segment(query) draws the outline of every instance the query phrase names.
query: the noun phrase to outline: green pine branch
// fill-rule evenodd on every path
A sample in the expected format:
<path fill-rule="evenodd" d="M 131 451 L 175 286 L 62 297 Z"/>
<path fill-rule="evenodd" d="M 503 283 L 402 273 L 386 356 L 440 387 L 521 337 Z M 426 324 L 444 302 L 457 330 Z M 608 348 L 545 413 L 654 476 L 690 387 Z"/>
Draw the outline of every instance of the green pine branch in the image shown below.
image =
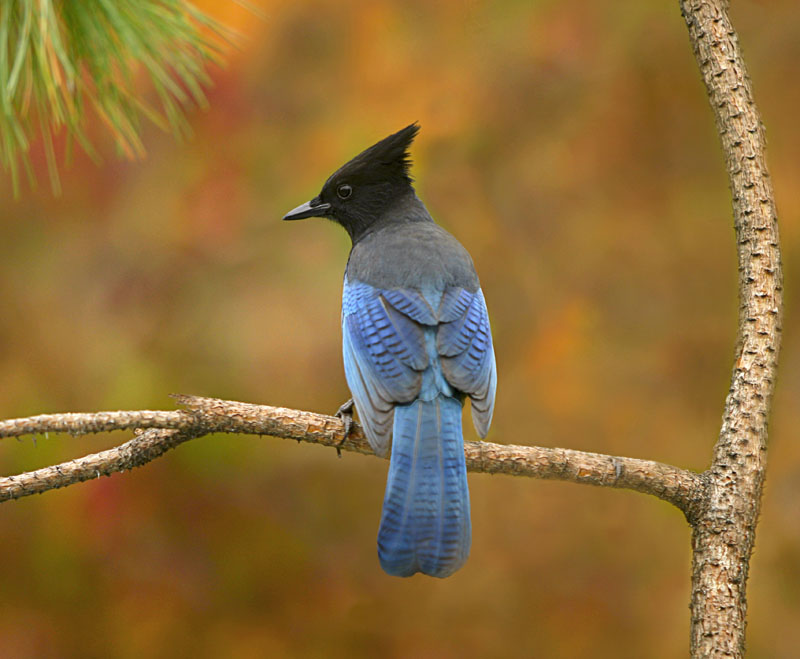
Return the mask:
<path fill-rule="evenodd" d="M 142 116 L 181 137 L 189 132 L 184 113 L 189 106 L 206 106 L 203 87 L 210 82 L 204 67 L 208 60 L 218 61 L 224 44 L 231 40 L 223 27 L 185 0 L 0 0 L 0 163 L 11 176 L 15 192 L 19 191 L 20 171 L 25 170 L 32 186 L 35 182 L 29 158 L 31 142 L 38 133 L 42 136 L 52 188 L 58 193 L 60 186 L 52 136 L 65 129 L 70 149 L 74 140 L 91 158 L 98 159 L 85 129 L 88 116 L 99 121 L 110 131 L 120 152 L 128 158 L 139 158 L 145 154 L 139 131 Z M 136 77 L 146 74 L 158 100 L 154 105 L 143 98 Z"/>

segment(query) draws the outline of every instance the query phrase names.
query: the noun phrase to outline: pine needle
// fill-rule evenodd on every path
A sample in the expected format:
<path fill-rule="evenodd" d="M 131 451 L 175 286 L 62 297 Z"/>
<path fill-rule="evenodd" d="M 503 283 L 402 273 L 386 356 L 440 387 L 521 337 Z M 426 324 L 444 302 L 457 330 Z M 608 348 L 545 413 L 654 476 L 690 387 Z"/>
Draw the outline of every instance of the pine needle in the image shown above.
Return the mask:
<path fill-rule="evenodd" d="M 51 185 L 55 193 L 60 189 L 58 166 L 53 141 L 55 135 L 66 129 L 69 150 L 75 142 L 94 160 L 98 156 L 86 133 L 87 109 L 111 132 L 120 153 L 131 159 L 143 157 L 145 150 L 140 135 L 141 117 L 183 138 L 190 132 L 184 113 L 190 107 L 205 107 L 207 103 L 203 89 L 210 81 L 204 66 L 210 61 L 219 63 L 222 50 L 234 40 L 232 33 L 185 0 L 0 0 L 0 164 L 10 175 L 15 194 L 19 193 L 20 171 L 25 171 L 33 185 L 30 146 L 36 136 L 42 139 Z M 135 79 L 142 71 L 149 80 L 157 100 L 154 104 L 143 98 Z"/>

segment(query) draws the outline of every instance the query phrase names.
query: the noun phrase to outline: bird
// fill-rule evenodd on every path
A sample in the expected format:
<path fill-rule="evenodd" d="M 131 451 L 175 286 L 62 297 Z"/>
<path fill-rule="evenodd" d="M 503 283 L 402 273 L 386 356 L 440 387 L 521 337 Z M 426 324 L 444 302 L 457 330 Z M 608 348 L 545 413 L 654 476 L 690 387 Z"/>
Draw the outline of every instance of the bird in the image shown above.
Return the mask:
<path fill-rule="evenodd" d="M 470 505 L 462 429 L 462 409 L 466 398 L 470 398 L 473 423 L 480 438 L 486 438 L 493 416 L 497 379 L 496 363 L 486 303 L 472 259 L 466 249 L 434 220 L 414 190 L 409 149 L 420 128 L 416 121 L 364 150 L 334 172 L 316 197 L 285 214 L 284 221 L 321 216 L 341 225 L 353 241 L 344 274 L 341 318 L 344 370 L 352 398 L 340 408 L 348 435 L 353 402 L 368 442 L 377 456 L 391 457 L 377 541 L 380 566 L 391 576 L 409 577 L 418 572 L 434 577 L 446 578 L 462 567 L 469 554 L 471 543 Z"/>

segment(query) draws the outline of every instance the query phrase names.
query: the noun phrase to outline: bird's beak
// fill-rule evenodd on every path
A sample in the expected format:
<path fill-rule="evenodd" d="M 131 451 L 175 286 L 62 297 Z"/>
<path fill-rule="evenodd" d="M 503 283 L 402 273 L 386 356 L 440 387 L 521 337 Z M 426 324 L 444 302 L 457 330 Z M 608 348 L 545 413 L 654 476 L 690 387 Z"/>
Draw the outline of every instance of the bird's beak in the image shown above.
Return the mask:
<path fill-rule="evenodd" d="M 322 202 L 319 197 L 315 198 L 293 209 L 283 217 L 283 220 L 298 220 L 313 217 L 325 217 L 331 209 L 331 205 L 327 203 Z"/>

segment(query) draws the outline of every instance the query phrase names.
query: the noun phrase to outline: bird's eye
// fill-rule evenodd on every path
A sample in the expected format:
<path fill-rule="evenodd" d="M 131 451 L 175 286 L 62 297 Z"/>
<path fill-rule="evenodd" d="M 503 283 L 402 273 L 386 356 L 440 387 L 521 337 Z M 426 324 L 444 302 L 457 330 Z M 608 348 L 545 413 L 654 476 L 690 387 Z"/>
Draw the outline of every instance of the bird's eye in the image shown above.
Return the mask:
<path fill-rule="evenodd" d="M 347 184 L 341 184 L 337 189 L 337 193 L 338 197 L 342 199 L 346 199 L 351 196 L 353 191 L 351 186 Z"/>

